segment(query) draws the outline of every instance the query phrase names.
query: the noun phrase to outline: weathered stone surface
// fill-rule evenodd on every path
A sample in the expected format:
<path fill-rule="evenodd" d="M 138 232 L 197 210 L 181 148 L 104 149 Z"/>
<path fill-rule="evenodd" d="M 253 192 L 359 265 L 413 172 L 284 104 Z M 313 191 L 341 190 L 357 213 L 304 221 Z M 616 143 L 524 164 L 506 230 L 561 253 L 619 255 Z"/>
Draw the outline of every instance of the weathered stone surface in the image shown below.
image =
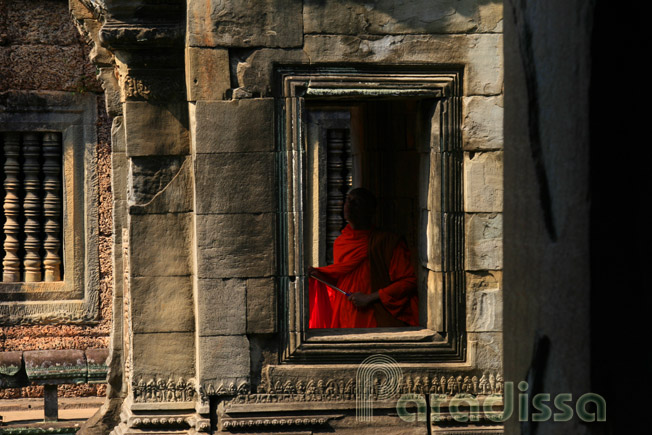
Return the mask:
<path fill-rule="evenodd" d="M 22 366 L 23 351 L 12 351 L 6 352 L 2 351 L 4 352 L 0 352 L 0 376 L 13 376 L 18 373 Z"/>
<path fill-rule="evenodd" d="M 240 382 L 248 381 L 249 377 L 250 362 L 249 341 L 245 335 L 225 335 L 223 336 L 215 336 L 199 337 L 199 373 L 200 382 L 204 388 L 208 384 L 212 384 L 217 389 L 221 383 L 226 387 L 232 382 L 237 386 Z"/>
<path fill-rule="evenodd" d="M 503 208 L 503 156 L 502 152 L 473 152 L 464 154 L 464 203 L 465 211 L 470 212 L 501 212 Z"/>
<path fill-rule="evenodd" d="M 84 50 L 79 45 L 65 46 L 37 45 L 21 45 L 10 47 L 0 47 L 0 58 L 6 59 L 0 69 L 4 77 L 0 84 L 0 91 L 11 89 L 38 90 L 57 90 L 77 92 L 99 91 L 101 89 L 95 77 L 95 70 L 86 59 Z M 66 58 L 67 62 L 61 60 Z"/>
<path fill-rule="evenodd" d="M 462 129 L 463 141 L 463 146 L 465 150 L 479 150 L 502 149 L 503 145 L 503 96 L 484 97 L 480 96 L 463 97 L 463 125 Z"/>
<path fill-rule="evenodd" d="M 129 160 L 130 164 L 129 171 L 129 199 L 131 204 L 136 205 L 143 205 L 149 202 L 158 194 L 177 176 L 184 161 L 183 156 L 153 156 L 141 157 L 135 156 Z"/>
<path fill-rule="evenodd" d="M 131 185 L 130 194 L 132 191 L 130 213 L 134 214 L 149 213 L 153 214 L 160 213 L 178 213 L 192 211 L 193 207 L 191 171 L 192 161 L 190 157 L 170 156 L 172 157 L 135 157 L 131 159 Z"/>
<path fill-rule="evenodd" d="M 274 100 L 270 98 L 265 99 L 255 99 L 207 102 L 197 101 L 195 115 L 195 153 L 274 151 Z"/>
<path fill-rule="evenodd" d="M 175 277 L 170 276 L 166 277 L 133 277 L 130 284 L 133 332 L 136 333 L 173 332 L 187 332 L 194 331 L 193 297 L 192 282 L 190 276 Z"/>
<path fill-rule="evenodd" d="M 104 91 L 105 104 L 106 110 L 109 116 L 119 117 L 122 118 L 122 108 L 120 88 L 117 78 L 115 76 L 115 72 L 113 67 L 103 67 L 105 68 L 100 68 L 98 78 Z M 121 140 L 124 142 L 124 138 Z"/>
<path fill-rule="evenodd" d="M 466 247 L 465 252 L 466 270 L 489 270 L 502 269 L 502 214 L 498 213 L 487 214 L 483 213 L 481 214 L 466 214 L 465 219 L 465 241 Z"/>
<path fill-rule="evenodd" d="M 498 290 L 502 288 L 502 271 L 498 270 L 494 270 L 490 271 L 486 271 L 466 272 L 465 277 L 467 291 L 483 291 Z"/>
<path fill-rule="evenodd" d="M 227 47 L 292 47 L 301 46 L 303 34 L 302 9 L 302 2 L 297 0 L 245 0 L 234 2 L 224 2 L 220 0 L 209 0 L 205 2 L 189 2 L 187 14 L 188 18 L 187 37 L 189 46 L 212 47 L 218 46 Z"/>
<path fill-rule="evenodd" d="M 467 292 L 467 315 L 466 319 L 468 332 L 481 332 L 485 331 L 494 332 L 498 332 L 502 330 L 502 292 L 499 288 L 489 290 L 480 290 Z"/>
<path fill-rule="evenodd" d="M 117 116 L 113 118 L 111 129 L 111 147 L 112 153 L 122 153 L 126 152 L 125 134 L 124 125 L 124 120 L 123 116 Z"/>
<path fill-rule="evenodd" d="M 87 367 L 86 356 L 83 350 L 70 349 L 68 350 L 49 350 L 27 351 L 23 353 L 24 362 L 27 375 L 30 381 L 41 385 L 46 384 L 57 384 L 86 382 L 87 372 Z"/>
<path fill-rule="evenodd" d="M 93 18 L 93 13 L 79 0 L 69 0 L 68 5 L 71 13 L 77 20 L 88 19 Z"/>
<path fill-rule="evenodd" d="M 443 331 L 444 327 L 443 294 L 444 290 L 443 285 L 444 280 L 443 273 L 430 270 L 426 270 L 422 277 L 425 279 L 426 293 L 427 300 L 421 299 L 419 305 L 421 319 L 427 319 L 426 327 L 435 331 Z"/>
<path fill-rule="evenodd" d="M 127 179 L 129 160 L 124 152 L 115 152 L 111 154 L 112 166 L 112 175 L 111 179 L 112 185 L 112 190 L 114 201 L 124 201 L 126 204 L 127 198 Z"/>
<path fill-rule="evenodd" d="M 259 277 L 270 276 L 274 273 L 275 265 L 274 247 L 275 219 L 274 214 L 226 214 L 222 215 L 196 215 L 198 255 L 198 274 L 199 278 L 246 277 Z"/>
<path fill-rule="evenodd" d="M 251 279 L 247 280 L 247 296 L 246 300 L 247 314 L 247 324 L 246 329 L 248 334 L 267 333 L 272 333 L 276 332 L 276 301 L 275 282 L 273 278 L 264 278 L 262 279 Z"/>
<path fill-rule="evenodd" d="M 164 332 L 162 333 L 133 333 L 133 379 L 137 380 L 142 379 L 147 382 L 151 379 L 177 379 L 182 376 L 185 380 L 195 375 L 195 334 L 191 332 Z"/>
<path fill-rule="evenodd" d="M 174 214 L 130 215 L 130 264 L 132 276 L 175 276 L 187 275 L 191 273 L 190 263 L 191 259 L 189 250 L 191 238 L 191 217 L 188 213 Z"/>
<path fill-rule="evenodd" d="M 355 62 L 389 64 L 405 64 L 424 63 L 432 65 L 466 65 L 464 95 L 494 95 L 502 92 L 503 82 L 503 73 L 502 34 L 474 34 L 472 35 L 416 35 L 382 36 L 310 35 L 305 36 L 304 50 L 312 62 Z"/>
<path fill-rule="evenodd" d="M 130 101 L 124 103 L 124 115 L 127 149 L 127 156 L 174 155 L 189 154 L 188 129 L 187 104 L 183 103 L 159 104 L 153 104 L 146 102 Z"/>
<path fill-rule="evenodd" d="M 246 333 L 246 294 L 247 290 L 246 281 L 242 279 L 199 279 L 197 283 L 197 295 L 198 301 L 197 305 L 199 336 L 219 335 L 241 335 Z"/>
<path fill-rule="evenodd" d="M 219 100 L 223 99 L 226 92 L 230 87 L 230 75 L 229 54 L 227 49 L 221 49 L 190 47 L 186 49 L 186 83 L 188 101 L 207 100 Z"/>
<path fill-rule="evenodd" d="M 223 153 L 199 155 L 195 161 L 196 199 L 198 213 L 235 213 L 258 212 L 270 212 L 275 210 L 275 157 L 273 153 Z"/>
<path fill-rule="evenodd" d="M 77 44 L 81 37 L 77 32 L 70 16 L 66 2 L 48 0 L 36 2 L 28 0 L 11 0 L 12 5 L 7 10 L 7 27 L 1 31 L 7 34 L 9 41 L 15 42 L 19 41 L 31 45 L 58 45 L 63 46 Z"/>
<path fill-rule="evenodd" d="M 476 370 L 491 370 L 502 371 L 503 341 L 501 332 L 468 332 L 469 350 L 474 353 L 469 357 L 475 364 Z"/>
<path fill-rule="evenodd" d="M 337 0 L 305 0 L 304 5 L 304 33 L 349 34 L 459 33 L 479 33 L 500 31 L 502 22 L 502 2 L 493 0 L 484 4 L 476 0 L 447 0 L 434 2 L 430 0 L 381 0 L 373 2 L 349 2 L 345 4 Z"/>
<path fill-rule="evenodd" d="M 311 61 L 304 51 L 300 49 L 259 49 L 238 60 L 237 67 L 237 77 L 239 86 L 247 92 L 264 97 L 272 96 L 272 85 L 274 77 L 274 64 L 307 64 Z"/>
<path fill-rule="evenodd" d="M 421 210 L 421 232 L 424 236 L 419 238 L 419 259 L 421 264 L 431 270 L 442 271 L 441 256 L 441 224 L 442 214 L 438 212 L 426 210 Z"/>

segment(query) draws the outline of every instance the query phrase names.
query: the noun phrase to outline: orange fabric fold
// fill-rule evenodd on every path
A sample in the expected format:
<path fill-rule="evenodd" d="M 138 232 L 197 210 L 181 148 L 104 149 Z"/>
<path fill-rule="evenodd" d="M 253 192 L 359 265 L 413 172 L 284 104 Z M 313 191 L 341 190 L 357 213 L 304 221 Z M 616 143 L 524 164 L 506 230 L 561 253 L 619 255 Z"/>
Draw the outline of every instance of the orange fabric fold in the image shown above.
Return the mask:
<path fill-rule="evenodd" d="M 334 243 L 334 264 L 317 269 L 328 277 L 331 282 L 341 289 L 351 293 L 358 292 L 368 294 L 372 292 L 368 250 L 370 230 L 354 230 L 348 224 Z M 346 296 L 311 278 L 309 282 L 310 317 L 309 328 L 371 328 L 377 326 L 373 307 L 357 308 L 349 301 Z M 412 326 L 418 325 L 418 304 L 416 290 L 416 278 L 410 262 L 409 252 L 403 243 L 399 243 L 394 250 L 389 270 L 391 284 L 379 291 L 380 300 L 387 310 L 398 319 Z"/>

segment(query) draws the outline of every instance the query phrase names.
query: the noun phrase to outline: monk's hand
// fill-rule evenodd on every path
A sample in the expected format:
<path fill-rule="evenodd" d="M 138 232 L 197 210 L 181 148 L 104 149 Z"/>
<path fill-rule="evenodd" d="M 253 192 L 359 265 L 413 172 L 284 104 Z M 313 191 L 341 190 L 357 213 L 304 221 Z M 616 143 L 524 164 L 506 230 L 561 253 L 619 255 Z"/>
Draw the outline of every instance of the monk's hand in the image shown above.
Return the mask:
<path fill-rule="evenodd" d="M 361 308 L 366 307 L 379 299 L 378 291 L 370 294 L 358 293 L 353 293 L 348 296 L 348 300 L 352 302 L 356 307 Z"/>

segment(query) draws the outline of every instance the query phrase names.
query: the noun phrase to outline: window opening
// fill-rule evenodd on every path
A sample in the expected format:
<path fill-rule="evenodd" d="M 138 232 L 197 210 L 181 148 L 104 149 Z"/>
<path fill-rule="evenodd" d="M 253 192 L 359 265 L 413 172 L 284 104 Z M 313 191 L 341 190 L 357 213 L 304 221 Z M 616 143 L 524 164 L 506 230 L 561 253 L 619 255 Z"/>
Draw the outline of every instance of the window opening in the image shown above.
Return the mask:
<path fill-rule="evenodd" d="M 39 133 L 35 132 L 4 132 L 2 136 L 2 157 L 3 179 L 2 209 L 3 219 L 2 250 L 2 282 L 48 282 L 61 281 L 63 274 L 61 250 L 62 240 L 61 147 L 61 134 L 54 132 Z"/>

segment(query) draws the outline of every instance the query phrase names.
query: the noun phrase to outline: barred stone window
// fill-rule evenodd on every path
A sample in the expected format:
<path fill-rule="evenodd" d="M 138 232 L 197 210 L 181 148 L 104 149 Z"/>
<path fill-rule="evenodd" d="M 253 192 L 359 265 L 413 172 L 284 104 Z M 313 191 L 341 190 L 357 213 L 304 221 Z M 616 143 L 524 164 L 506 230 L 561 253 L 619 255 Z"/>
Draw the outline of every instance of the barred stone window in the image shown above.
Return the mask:
<path fill-rule="evenodd" d="M 278 71 L 280 95 L 278 110 L 281 200 L 279 289 L 284 315 L 281 326 L 285 341 L 283 359 L 289 361 L 322 363 L 327 361 L 357 362 L 374 353 L 390 353 L 400 362 L 462 361 L 466 356 L 465 322 L 464 221 L 462 202 L 462 150 L 460 132 L 461 74 L 457 71 L 392 70 L 384 72 L 356 67 L 344 69 L 324 67 L 319 68 L 281 67 Z M 342 206 L 347 189 L 360 186 L 366 187 L 376 193 L 381 205 L 377 214 L 377 225 L 405 236 L 418 277 L 420 327 L 331 330 L 308 328 L 307 266 L 324 266 L 332 261 L 332 244 L 343 226 Z"/>
<path fill-rule="evenodd" d="M 3 185 L 4 189 L 2 197 L 4 223 L 2 237 L 2 282 L 48 282 L 61 281 L 62 271 L 62 264 L 60 252 L 61 244 L 61 134 L 57 132 L 4 132 L 1 139 L 2 151 Z"/>
<path fill-rule="evenodd" d="M 96 137 L 97 99 L 94 94 L 76 94 L 60 92 L 8 92 L 0 95 L 0 148 L 2 168 L 2 213 L 0 242 L 2 249 L 0 292 L 0 323 L 7 325 L 57 322 L 82 323 L 95 322 L 98 316 L 99 272 L 97 204 L 99 199 L 96 172 Z"/>

